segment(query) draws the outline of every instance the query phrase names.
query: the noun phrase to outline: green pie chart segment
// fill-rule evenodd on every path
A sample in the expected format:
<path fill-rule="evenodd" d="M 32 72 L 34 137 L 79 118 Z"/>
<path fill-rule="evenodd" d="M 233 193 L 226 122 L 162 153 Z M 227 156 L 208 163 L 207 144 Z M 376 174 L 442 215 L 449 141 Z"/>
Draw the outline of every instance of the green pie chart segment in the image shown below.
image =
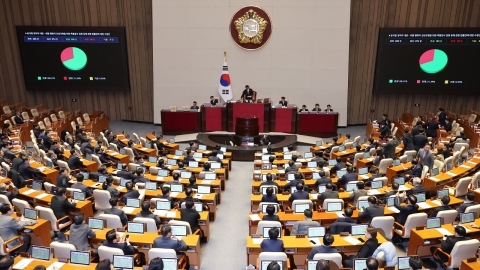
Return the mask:
<path fill-rule="evenodd" d="M 447 64 L 448 62 L 448 58 L 447 54 L 443 51 L 438 49 L 432 49 L 425 52 L 421 55 L 419 60 L 420 68 L 425 72 L 431 74 L 437 73 L 443 70 Z"/>
<path fill-rule="evenodd" d="M 60 56 L 60 58 L 64 66 L 69 69 L 75 71 L 81 70 L 82 69 L 86 66 L 87 62 L 87 56 L 84 51 L 79 48 L 75 47 L 68 47 L 63 50 Z"/>

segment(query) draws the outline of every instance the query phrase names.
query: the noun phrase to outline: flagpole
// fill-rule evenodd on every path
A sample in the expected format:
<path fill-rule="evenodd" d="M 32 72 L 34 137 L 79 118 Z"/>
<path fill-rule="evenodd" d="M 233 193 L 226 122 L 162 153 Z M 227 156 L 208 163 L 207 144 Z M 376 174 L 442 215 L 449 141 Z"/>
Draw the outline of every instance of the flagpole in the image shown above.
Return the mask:
<path fill-rule="evenodd" d="M 226 62 L 226 57 L 227 51 L 224 51 L 224 62 Z"/>

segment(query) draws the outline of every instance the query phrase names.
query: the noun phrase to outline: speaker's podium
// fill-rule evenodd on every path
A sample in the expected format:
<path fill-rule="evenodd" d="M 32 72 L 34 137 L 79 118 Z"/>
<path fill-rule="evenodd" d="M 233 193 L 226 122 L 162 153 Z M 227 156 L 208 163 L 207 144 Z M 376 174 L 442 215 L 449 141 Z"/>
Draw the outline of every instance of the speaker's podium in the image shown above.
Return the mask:
<path fill-rule="evenodd" d="M 240 118 L 236 117 L 235 131 L 234 144 L 244 146 L 252 146 L 260 143 L 259 130 L 258 118 Z"/>

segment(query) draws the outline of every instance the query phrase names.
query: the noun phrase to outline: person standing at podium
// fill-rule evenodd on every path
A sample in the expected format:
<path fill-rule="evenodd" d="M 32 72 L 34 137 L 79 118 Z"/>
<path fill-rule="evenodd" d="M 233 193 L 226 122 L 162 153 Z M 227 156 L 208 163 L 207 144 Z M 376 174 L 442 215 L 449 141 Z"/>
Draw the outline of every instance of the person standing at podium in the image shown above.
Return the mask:
<path fill-rule="evenodd" d="M 282 96 L 280 102 L 279 100 L 279 104 L 283 107 L 287 107 L 288 102 L 286 101 L 284 96 Z"/>
<path fill-rule="evenodd" d="M 253 90 L 248 86 L 250 85 L 246 85 L 245 88 L 242 93 L 241 100 L 243 97 L 246 102 L 251 102 L 249 103 L 253 102 Z"/>
<path fill-rule="evenodd" d="M 215 96 L 210 96 L 210 103 L 213 107 L 214 106 L 218 103 L 218 100 L 213 97 Z"/>

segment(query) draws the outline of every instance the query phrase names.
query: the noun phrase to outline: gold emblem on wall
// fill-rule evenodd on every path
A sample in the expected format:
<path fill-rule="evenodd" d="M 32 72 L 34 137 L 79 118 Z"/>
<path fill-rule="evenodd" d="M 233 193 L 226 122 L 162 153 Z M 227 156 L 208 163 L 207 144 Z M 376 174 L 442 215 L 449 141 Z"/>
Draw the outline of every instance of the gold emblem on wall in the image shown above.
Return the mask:
<path fill-rule="evenodd" d="M 238 38 L 240 43 L 249 43 L 260 44 L 262 43 L 263 35 L 266 29 L 267 29 L 268 21 L 261 17 L 252 9 L 250 9 L 241 17 L 235 20 L 235 26 L 237 30 L 238 34 Z"/>

